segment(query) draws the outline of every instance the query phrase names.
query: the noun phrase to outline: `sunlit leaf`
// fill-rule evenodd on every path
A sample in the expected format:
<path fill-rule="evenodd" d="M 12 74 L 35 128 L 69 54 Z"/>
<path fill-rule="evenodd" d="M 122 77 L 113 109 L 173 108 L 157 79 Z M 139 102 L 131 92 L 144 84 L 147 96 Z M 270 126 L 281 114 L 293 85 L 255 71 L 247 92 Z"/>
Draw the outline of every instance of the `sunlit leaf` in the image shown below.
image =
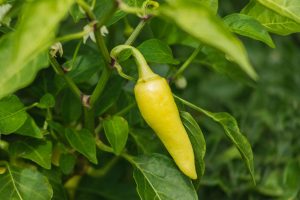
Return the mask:
<path fill-rule="evenodd" d="M 242 14 L 235 13 L 230 15 L 229 15 L 224 18 L 224 23 L 229 27 L 231 31 L 241 35 L 249 37 L 253 39 L 261 41 L 265 43 L 271 47 L 274 48 L 275 46 L 272 40 L 272 39 L 264 26 L 263 26 L 254 18 L 253 17 Z"/>
<path fill-rule="evenodd" d="M 257 20 L 271 32 L 281 35 L 286 35 L 297 32 L 300 32 L 300 24 L 293 20 L 287 17 L 283 16 L 268 8 L 253 0 L 249 2 L 249 3 L 242 11 L 242 13 L 246 14 L 253 17 Z"/>
<path fill-rule="evenodd" d="M 6 35 L 0 39 L 0 73 L 2 77 L 0 81 L 1 88 L 0 93 L 0 98 L 1 98 L 25 86 L 33 80 L 38 70 L 48 65 L 47 54 L 45 54 L 45 50 L 51 45 L 54 39 L 56 29 L 59 23 L 68 11 L 74 0 L 52 0 L 54 1 L 43 0 L 39 1 L 28 1 L 25 3 L 21 12 L 21 16 L 15 31 Z"/>
<path fill-rule="evenodd" d="M 237 63 L 248 75 L 256 80 L 257 76 L 248 59 L 246 50 L 240 40 L 239 40 L 233 35 L 232 35 L 228 29 L 222 22 L 219 18 L 213 15 L 211 11 L 200 3 L 198 3 L 191 1 L 176 0 L 176 3 L 170 0 L 169 1 L 169 6 L 162 7 L 160 10 L 160 14 L 164 17 L 178 25 L 182 29 L 201 42 L 216 48 L 226 54 L 229 59 Z"/>

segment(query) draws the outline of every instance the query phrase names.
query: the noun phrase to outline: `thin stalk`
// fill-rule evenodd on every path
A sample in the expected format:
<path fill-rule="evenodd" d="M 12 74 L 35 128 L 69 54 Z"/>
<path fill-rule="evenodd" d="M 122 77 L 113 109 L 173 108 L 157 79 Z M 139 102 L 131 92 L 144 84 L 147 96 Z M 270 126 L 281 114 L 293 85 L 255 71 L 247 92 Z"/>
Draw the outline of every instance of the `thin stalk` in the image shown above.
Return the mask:
<path fill-rule="evenodd" d="M 99 139 L 96 139 L 96 145 L 100 150 L 110 153 L 114 153 L 112 148 L 105 144 Z M 122 152 L 120 156 L 124 158 L 133 165 L 136 166 L 136 162 L 134 160 L 133 156 L 128 154 L 124 151 L 125 152 Z"/>
<path fill-rule="evenodd" d="M 89 21 L 93 21 L 96 20 L 96 17 L 90 8 L 90 6 L 83 0 L 77 0 L 77 4 L 83 9 L 87 16 L 89 20 Z"/>
<path fill-rule="evenodd" d="M 106 163 L 103 167 L 99 169 L 95 169 L 91 167 L 88 169 L 87 174 L 93 177 L 101 177 L 105 176 L 118 161 L 121 158 L 119 157 L 113 157 L 110 161 Z"/>
<path fill-rule="evenodd" d="M 211 116 L 213 115 L 209 112 L 191 103 L 186 100 L 185 100 L 174 94 L 173 95 L 175 99 L 177 99 L 185 105 L 195 110 L 196 111 L 200 112 L 207 115 L 207 116 Z"/>
<path fill-rule="evenodd" d="M 135 102 L 132 103 L 128 105 L 128 106 L 124 108 L 120 111 L 115 114 L 115 115 L 120 116 L 124 115 L 133 108 L 136 104 Z"/>
<path fill-rule="evenodd" d="M 82 43 L 82 40 L 80 40 L 77 45 L 74 52 L 72 59 L 72 63 L 71 67 L 73 67 L 75 62 L 75 60 L 77 56 Z"/>
<path fill-rule="evenodd" d="M 94 117 L 94 111 L 93 109 L 89 109 L 86 107 L 84 107 L 84 126 L 93 133 L 94 131 L 95 126 Z"/>
<path fill-rule="evenodd" d="M 56 38 L 56 42 L 64 42 L 77 39 L 80 39 L 85 36 L 85 35 L 89 33 L 88 31 L 81 31 L 81 32 L 69 34 L 68 35 L 64 35 L 64 36 Z"/>
<path fill-rule="evenodd" d="M 103 92 L 107 82 L 108 81 L 110 76 L 112 72 L 112 70 L 105 68 L 104 68 L 97 84 L 96 87 L 93 92 L 90 98 L 90 108 L 93 108 L 96 101 L 101 95 Z"/>
<path fill-rule="evenodd" d="M 130 45 L 135 41 L 137 37 L 140 33 L 141 31 L 144 27 L 146 23 L 146 20 L 144 19 L 143 18 L 135 28 L 134 30 L 128 38 L 124 44 L 126 45 Z"/>
<path fill-rule="evenodd" d="M 96 139 L 96 146 L 101 150 L 106 152 L 113 153 L 113 149 L 107 145 L 103 143 L 100 139 Z"/>
<path fill-rule="evenodd" d="M 63 77 L 67 84 L 75 95 L 81 100 L 81 97 L 82 93 L 75 83 L 74 82 L 70 77 L 66 76 L 60 65 L 55 58 L 50 55 L 49 56 L 50 62 L 55 72 L 59 75 Z"/>
<path fill-rule="evenodd" d="M 111 61 L 111 58 L 110 58 L 108 49 L 106 45 L 103 37 L 100 32 L 100 29 L 96 28 L 95 27 L 96 31 L 94 31 L 94 33 L 96 41 L 98 48 L 102 54 L 103 57 L 106 63 L 106 67 L 109 68 L 109 65 Z"/>
<path fill-rule="evenodd" d="M 174 79 L 178 78 L 178 76 L 182 74 L 185 69 L 186 71 L 186 69 L 196 57 L 200 51 L 202 46 L 200 44 L 193 52 L 189 57 L 182 65 L 173 76 L 172 79 L 172 80 L 176 80 Z"/>

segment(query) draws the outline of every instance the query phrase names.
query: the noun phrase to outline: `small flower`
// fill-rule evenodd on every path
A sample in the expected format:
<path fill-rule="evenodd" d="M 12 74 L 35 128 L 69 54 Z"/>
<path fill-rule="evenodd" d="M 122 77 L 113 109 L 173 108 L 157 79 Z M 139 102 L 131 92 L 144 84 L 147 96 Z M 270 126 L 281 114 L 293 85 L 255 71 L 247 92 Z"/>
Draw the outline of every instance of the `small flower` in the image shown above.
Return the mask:
<path fill-rule="evenodd" d="M 90 39 L 94 42 L 96 42 L 95 36 L 93 30 L 94 32 L 94 23 L 90 23 L 92 24 L 86 24 L 88 25 L 84 26 L 83 30 L 88 34 L 84 35 L 83 39 L 83 43 L 85 44 L 88 38 L 92 38 Z"/>
<path fill-rule="evenodd" d="M 85 26 L 84 27 L 84 31 L 88 33 L 83 37 L 83 43 L 85 44 L 88 38 L 89 38 L 95 43 L 96 41 L 95 36 L 93 30 L 94 32 L 94 26 L 96 22 L 93 22 Z M 100 32 L 102 36 L 106 36 L 109 33 L 107 28 L 106 26 L 102 26 L 100 30 Z"/>
<path fill-rule="evenodd" d="M 101 35 L 105 37 L 109 32 L 106 26 L 102 26 L 100 30 L 101 34 Z"/>
<path fill-rule="evenodd" d="M 60 42 L 56 42 L 58 43 L 53 44 L 50 49 L 50 54 L 52 57 L 56 57 L 57 53 L 59 53 L 59 55 L 61 58 L 63 54 L 63 50 L 62 45 Z"/>

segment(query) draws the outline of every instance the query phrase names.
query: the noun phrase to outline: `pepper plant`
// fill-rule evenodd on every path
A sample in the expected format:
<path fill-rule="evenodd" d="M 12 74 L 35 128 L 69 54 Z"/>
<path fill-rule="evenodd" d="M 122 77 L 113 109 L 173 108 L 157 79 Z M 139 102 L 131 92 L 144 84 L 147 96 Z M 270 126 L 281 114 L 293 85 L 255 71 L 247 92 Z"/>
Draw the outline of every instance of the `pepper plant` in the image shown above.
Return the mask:
<path fill-rule="evenodd" d="M 254 87 L 259 78 L 248 57 L 246 49 L 239 38 L 249 38 L 254 41 L 275 49 L 275 45 L 269 33 L 285 36 L 300 31 L 300 0 L 251 0 L 240 10 L 225 16 L 220 16 L 217 0 L 168 0 L 162 1 L 144 0 L 0 0 L 0 177 L 0 199 L 40 200 L 57 199 L 159 199 L 190 200 L 202 197 L 201 188 L 210 184 L 202 178 L 205 174 L 206 137 L 212 133 L 206 128 L 201 130 L 203 118 L 215 122 L 213 126 L 222 128 L 232 149 L 231 153 L 238 157 L 245 165 L 244 179 L 254 188 L 259 178 L 254 170 L 253 153 L 249 142 L 238 126 L 237 120 L 225 110 L 203 108 L 199 102 L 185 98 L 189 85 L 185 74 L 196 68 L 203 67 L 232 78 L 232 82 L 239 81 L 250 87 Z M 186 130 L 193 149 L 197 179 L 193 180 L 181 172 L 159 138 L 144 120 L 137 105 L 133 89 L 138 78 L 138 72 L 134 59 L 146 61 L 156 73 L 167 79 L 180 112 L 181 120 Z M 138 52 L 140 58 L 136 58 L 133 51 L 126 50 L 116 53 L 112 50 L 123 45 Z M 159 121 L 169 116 L 166 111 Z M 206 100 L 204 95 L 199 98 Z M 149 100 L 149 107 L 153 106 Z"/>

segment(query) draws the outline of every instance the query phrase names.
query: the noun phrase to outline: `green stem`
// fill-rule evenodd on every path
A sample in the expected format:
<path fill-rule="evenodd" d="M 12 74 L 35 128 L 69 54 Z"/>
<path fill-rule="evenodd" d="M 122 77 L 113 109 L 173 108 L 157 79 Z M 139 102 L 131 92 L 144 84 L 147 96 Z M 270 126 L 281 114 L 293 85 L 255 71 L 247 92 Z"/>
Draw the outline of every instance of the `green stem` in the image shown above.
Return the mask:
<path fill-rule="evenodd" d="M 196 57 L 200 51 L 202 47 L 200 44 L 193 52 L 189 57 L 182 65 L 173 76 L 172 79 L 172 80 L 176 80 L 174 79 L 179 78 L 177 77 L 183 73 L 183 72 L 191 63 Z"/>
<path fill-rule="evenodd" d="M 204 114 L 213 118 L 212 114 L 209 112 L 189 102 L 181 98 L 174 94 L 173 95 L 175 99 L 177 99 L 185 105 L 195 110 Z"/>
<path fill-rule="evenodd" d="M 92 21 L 96 20 L 96 17 L 92 11 L 89 5 L 83 0 L 78 0 L 76 1 L 79 6 L 83 9 L 90 21 Z"/>
<path fill-rule="evenodd" d="M 114 153 L 113 149 L 107 145 L 103 143 L 100 139 L 96 139 L 96 145 L 100 150 L 111 153 Z M 125 152 L 122 152 L 120 156 L 126 159 L 127 161 L 136 166 L 136 164 L 134 160 L 133 156 L 128 154 L 124 151 Z"/>
<path fill-rule="evenodd" d="M 108 81 L 110 76 L 112 72 L 112 70 L 105 68 L 104 68 L 100 77 L 96 86 L 96 87 L 93 92 L 90 98 L 90 108 L 93 108 L 96 101 L 101 95 L 103 92 L 107 82 Z"/>
<path fill-rule="evenodd" d="M 128 38 L 124 44 L 126 45 L 130 45 L 135 41 L 137 37 L 140 33 L 141 31 L 144 27 L 146 23 L 146 20 L 142 19 L 144 20 L 141 20 L 134 30 Z"/>
<path fill-rule="evenodd" d="M 52 66 L 55 72 L 59 75 L 63 77 L 67 84 L 75 95 L 81 100 L 81 97 L 82 93 L 75 83 L 74 82 L 70 77 L 66 76 L 60 65 L 54 57 L 52 57 L 49 53 L 49 59 Z"/>
<path fill-rule="evenodd" d="M 128 105 L 128 106 L 124 108 L 120 111 L 115 114 L 115 115 L 120 116 L 121 116 L 125 114 L 133 108 L 136 104 L 135 102 L 132 103 Z"/>
<path fill-rule="evenodd" d="M 96 139 L 96 146 L 101 150 L 106 152 L 113 153 L 113 149 L 107 145 L 103 143 L 100 139 Z"/>
<path fill-rule="evenodd" d="M 112 72 L 111 71 L 109 64 L 111 63 L 111 59 L 106 45 L 103 37 L 100 32 L 101 27 L 113 14 L 116 10 L 116 5 L 115 5 L 106 16 L 102 18 L 102 19 L 99 23 L 95 25 L 94 30 L 94 36 L 95 34 L 96 41 L 98 48 L 102 54 L 103 58 L 104 58 L 106 67 L 103 70 L 95 89 L 94 90 L 90 98 L 90 107 L 92 110 L 96 101 L 101 95 L 109 79 Z M 86 7 L 85 11 L 87 12 L 91 12 L 88 6 L 88 10 Z"/>
<path fill-rule="evenodd" d="M 73 68 L 75 61 L 75 60 L 77 56 L 82 43 L 82 40 L 80 40 L 77 45 L 74 52 L 72 59 L 72 63 L 71 68 Z"/>
<path fill-rule="evenodd" d="M 98 48 L 102 54 L 103 57 L 106 63 L 106 67 L 109 68 L 109 65 L 111 61 L 111 59 L 109 55 L 109 52 L 106 45 L 103 37 L 100 32 L 100 29 L 96 28 L 96 31 L 94 31 L 96 41 Z"/>
<path fill-rule="evenodd" d="M 86 107 L 84 107 L 84 126 L 93 133 L 94 131 L 95 124 L 94 119 L 94 110 L 92 109 L 90 109 Z"/>
<path fill-rule="evenodd" d="M 144 57 L 140 52 L 140 51 L 133 47 L 128 45 L 119 45 L 112 49 L 111 53 L 111 57 L 116 60 L 117 60 L 118 56 L 123 50 L 130 49 L 132 53 L 132 55 L 135 59 L 138 68 L 139 78 L 140 79 L 146 79 L 156 76 L 151 69 L 147 63 Z"/>
<path fill-rule="evenodd" d="M 118 161 L 121 158 L 119 157 L 113 157 L 110 161 L 106 163 L 103 167 L 99 169 L 95 169 L 91 167 L 88 169 L 87 174 L 93 177 L 101 177 L 105 176 Z"/>
<path fill-rule="evenodd" d="M 77 39 L 81 39 L 83 37 L 90 32 L 88 31 L 81 31 L 81 32 L 69 34 L 67 35 L 65 35 L 61 37 L 56 38 L 56 42 L 64 42 Z"/>

